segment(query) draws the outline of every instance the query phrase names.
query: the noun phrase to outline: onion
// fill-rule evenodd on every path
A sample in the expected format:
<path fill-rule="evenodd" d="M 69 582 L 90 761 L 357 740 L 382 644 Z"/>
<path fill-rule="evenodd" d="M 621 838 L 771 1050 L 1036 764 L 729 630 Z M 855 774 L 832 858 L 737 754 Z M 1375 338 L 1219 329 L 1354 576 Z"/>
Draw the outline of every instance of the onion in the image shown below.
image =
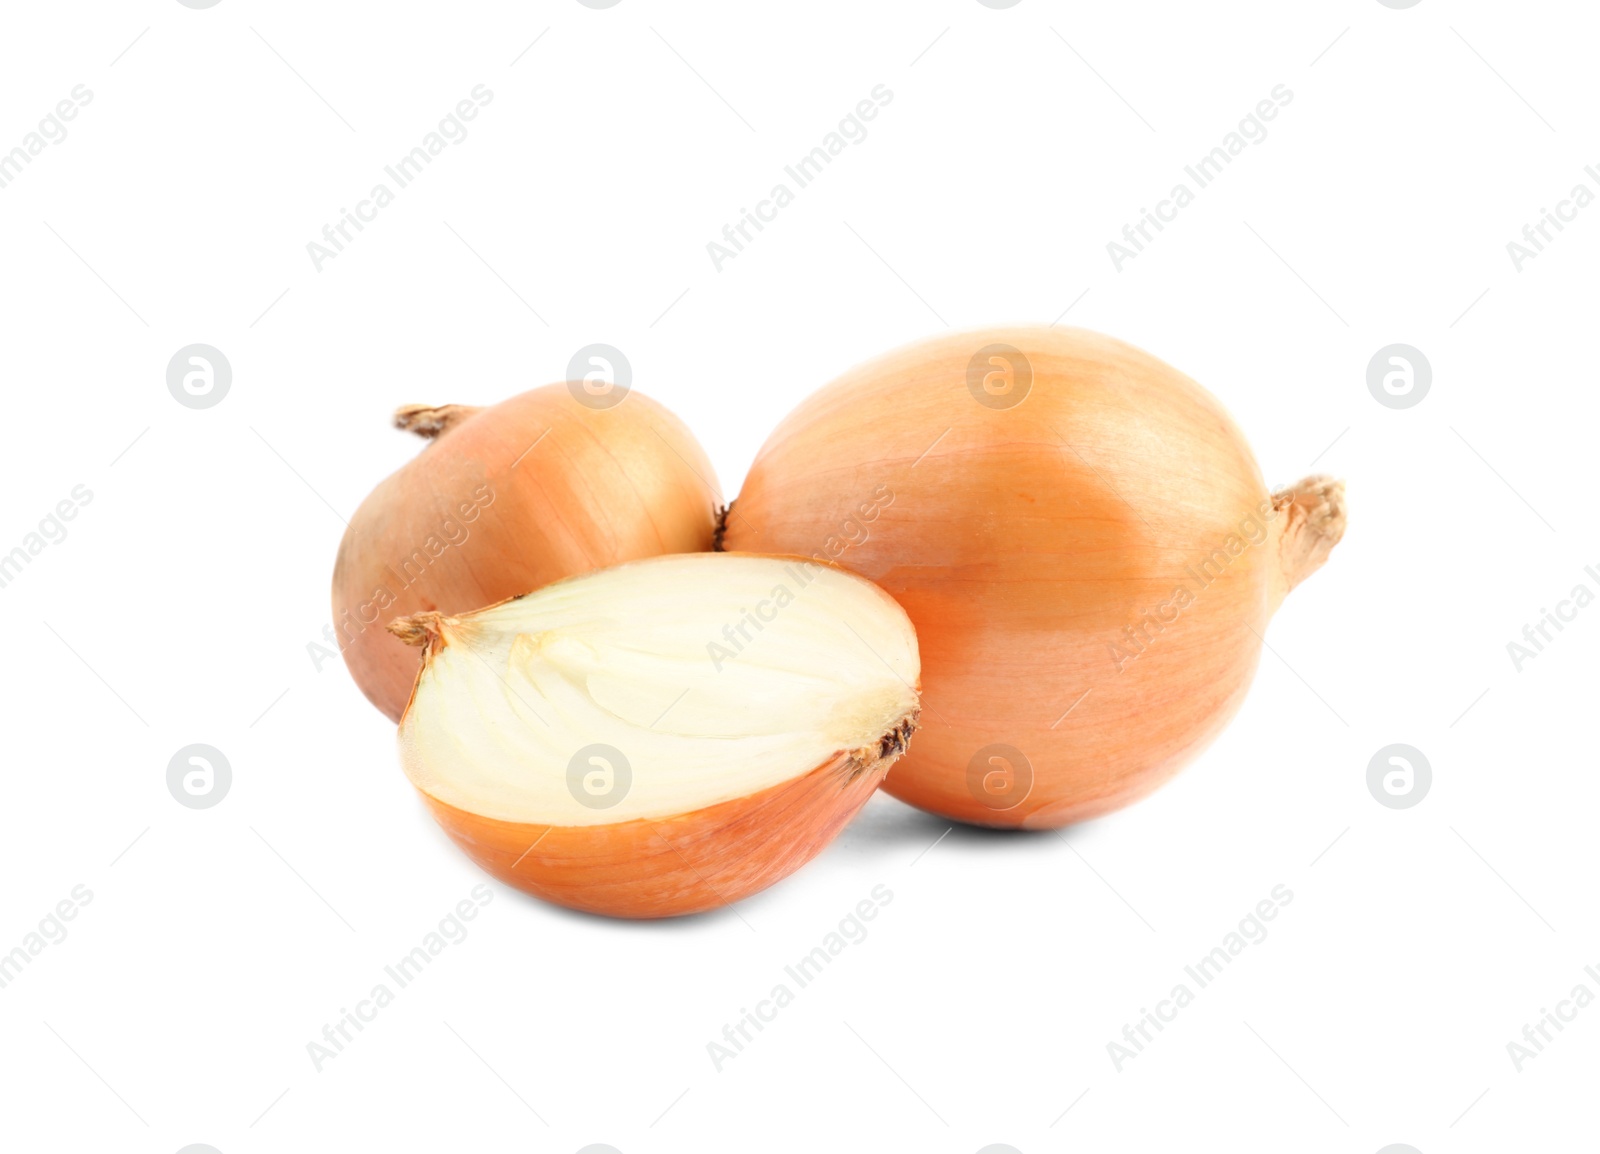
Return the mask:
<path fill-rule="evenodd" d="M 555 384 L 524 393 L 490 408 L 409 406 L 396 412 L 396 426 L 433 439 L 423 452 L 380 484 L 356 511 L 341 542 L 333 576 L 333 620 L 349 671 L 368 698 L 392 720 L 398 720 L 416 675 L 417 656 L 382 629 L 392 617 L 425 611 L 462 612 L 498 602 L 568 576 L 638 558 L 711 549 L 720 494 L 711 465 L 691 433 L 673 414 L 635 391 L 603 408 L 582 403 L 570 385 Z"/>
<path fill-rule="evenodd" d="M 896 797 L 949 818 L 989 826 L 1049 828 L 1108 812 L 1152 791 L 1207 744 L 1237 709 L 1252 677 L 1268 620 L 1287 592 L 1322 564 L 1345 528 L 1342 484 L 1317 476 L 1270 495 L 1243 436 L 1214 397 L 1172 368 L 1133 347 L 1093 333 L 1052 328 L 1023 328 L 940 338 L 906 348 L 854 370 L 802 403 L 767 440 L 728 516 L 723 539 L 728 549 L 802 554 L 836 562 L 876 582 L 903 605 L 917 628 L 924 667 L 924 729 L 884 787 Z"/>
<path fill-rule="evenodd" d="M 697 912 L 739 900 L 790 874 L 817 854 L 868 799 L 916 726 L 918 663 L 916 636 L 903 610 L 882 591 L 856 576 L 806 560 L 707 553 L 645 560 L 566 580 L 489 608 L 454 616 L 425 612 L 389 624 L 396 636 L 426 649 L 398 734 L 403 768 L 445 830 L 476 863 L 506 883 L 563 906 L 621 917 L 655 917 Z"/>

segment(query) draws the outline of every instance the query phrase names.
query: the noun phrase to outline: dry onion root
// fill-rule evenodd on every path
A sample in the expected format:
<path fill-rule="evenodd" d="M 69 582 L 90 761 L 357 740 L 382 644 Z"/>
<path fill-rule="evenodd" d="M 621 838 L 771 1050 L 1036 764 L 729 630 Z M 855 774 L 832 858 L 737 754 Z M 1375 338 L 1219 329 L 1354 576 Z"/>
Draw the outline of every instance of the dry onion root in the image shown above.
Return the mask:
<path fill-rule="evenodd" d="M 768 439 L 718 537 L 732 550 L 809 555 L 841 564 L 878 584 L 903 605 L 919 631 L 926 712 L 916 748 L 896 768 L 884 788 L 905 801 L 957 820 L 992 826 L 1055 827 L 1112 810 L 1156 789 L 1216 735 L 1241 703 L 1257 663 L 1263 630 L 1286 593 L 1322 564 L 1344 531 L 1343 484 L 1315 476 L 1280 494 L 1269 494 L 1245 439 L 1214 397 L 1171 367 L 1126 344 L 1082 330 L 1023 328 L 938 338 L 857 368 L 804 402 Z"/>
<path fill-rule="evenodd" d="M 402 640 L 424 647 L 423 663 L 398 731 L 403 768 L 445 830 L 482 868 L 507 883 L 563 906 L 620 917 L 641 918 L 693 913 L 736 901 L 779 881 L 815 856 L 866 801 L 903 750 L 917 722 L 919 665 L 916 637 L 903 610 L 880 589 L 847 572 L 803 560 L 704 553 L 644 560 L 573 578 L 489 608 L 454 616 L 423 612 L 388 626 Z"/>
<path fill-rule="evenodd" d="M 392 617 L 424 611 L 465 612 L 515 596 L 568 576 L 635 559 L 711 548 L 719 496 L 711 464 L 690 432 L 671 412 L 635 391 L 613 407 L 593 408 L 579 402 L 564 383 L 532 390 L 484 410 L 461 405 L 408 406 L 395 413 L 396 426 L 432 440 L 418 456 L 380 484 L 355 512 L 340 546 L 333 579 L 333 622 L 351 675 L 369 699 L 394 721 L 399 718 L 416 674 L 417 656 L 383 631 Z"/>

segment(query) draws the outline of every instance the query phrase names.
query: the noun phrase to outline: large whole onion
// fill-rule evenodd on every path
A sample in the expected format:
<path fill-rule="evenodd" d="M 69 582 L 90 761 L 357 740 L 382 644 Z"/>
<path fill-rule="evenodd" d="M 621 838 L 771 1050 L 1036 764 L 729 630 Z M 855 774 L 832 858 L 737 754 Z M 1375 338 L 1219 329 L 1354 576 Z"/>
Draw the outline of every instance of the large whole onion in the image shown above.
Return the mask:
<path fill-rule="evenodd" d="M 602 408 L 577 398 L 577 388 L 557 383 L 522 394 L 489 408 L 409 406 L 396 413 L 396 425 L 434 439 L 417 457 L 381 483 L 357 509 L 341 542 L 332 581 L 333 624 L 350 673 L 369 699 L 392 720 L 399 720 L 417 675 L 418 654 L 384 629 L 395 617 L 429 611 L 451 614 L 474 610 L 596 568 L 663 554 L 710 550 L 720 498 L 711 464 L 690 432 L 672 413 L 635 391 Z"/>
<path fill-rule="evenodd" d="M 853 370 L 800 405 L 767 440 L 726 520 L 723 544 L 732 551 L 802 554 L 836 562 L 878 583 L 905 607 L 918 632 L 922 660 L 923 728 L 883 788 L 903 800 L 954 819 L 992 826 L 1053 827 L 1113 810 L 1155 789 L 1216 735 L 1239 705 L 1255 669 L 1266 624 L 1288 591 L 1322 563 L 1344 530 L 1343 485 L 1319 477 L 1270 495 L 1243 436 L 1214 397 L 1174 369 L 1133 347 L 1093 333 L 1053 328 L 1025 328 L 944 337 L 907 348 Z"/>

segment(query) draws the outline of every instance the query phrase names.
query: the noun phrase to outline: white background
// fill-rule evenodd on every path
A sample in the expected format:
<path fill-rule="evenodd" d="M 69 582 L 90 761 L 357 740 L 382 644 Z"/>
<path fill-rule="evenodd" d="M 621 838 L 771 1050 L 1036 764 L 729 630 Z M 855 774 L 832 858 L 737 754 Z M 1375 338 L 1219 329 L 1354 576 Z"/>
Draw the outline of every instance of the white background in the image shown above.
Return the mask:
<path fill-rule="evenodd" d="M 0 996 L 0 1146 L 33 1151 L 520 1150 L 881 1150 L 1306 1151 L 1575 1149 L 1592 1130 L 1600 1009 L 1588 1008 L 1518 1074 L 1505 1047 L 1600 962 L 1594 891 L 1596 607 L 1518 673 L 1505 646 L 1600 564 L 1593 495 L 1596 207 L 1517 272 L 1505 247 L 1599 163 L 1593 11 L 1578 3 L 1067 4 L 621 4 L 598 12 L 570 0 L 460 5 L 120 2 L 8 5 L 0 24 L 0 148 L 9 149 L 79 83 L 94 99 L 0 194 L 5 442 L 0 552 L 16 546 L 78 484 L 94 498 L 1 595 L 7 627 L 5 804 L 0 809 L 0 951 L 16 946 L 77 884 L 94 899 Z M 1349 479 L 1350 532 L 1330 563 L 1284 604 L 1245 709 L 1211 750 L 1152 799 L 1059 836 L 956 831 L 881 796 L 812 867 L 729 913 L 653 925 L 570 915 L 502 888 L 460 941 L 319 1074 L 305 1048 L 483 879 L 433 826 L 397 767 L 390 729 L 335 662 L 314 666 L 342 518 L 417 446 L 386 423 L 400 402 L 489 402 L 564 377 L 572 353 L 597 340 L 624 350 L 639 388 L 696 429 L 731 497 L 766 434 L 803 396 L 862 359 L 943 329 L 1056 319 L 1151 350 L 1215 390 L 1248 434 L 1271 484 L 1326 470 Z M 455 144 L 320 273 L 305 247 L 479 83 L 495 96 Z M 1106 1047 L 1279 883 L 1295 898 L 1248 951 L 1119 1074 Z M 1269 131 L 1119 273 L 1105 247 L 1280 83 L 1294 94 Z M 860 940 L 719 1073 L 705 1048 L 880 883 L 895 896 Z M 856 143 L 720 273 L 705 248 L 880 83 L 894 98 Z M 235 781 L 215 809 L 186 810 L 166 792 L 168 758 L 196 741 L 224 751 Z M 1367 760 L 1393 741 L 1424 750 L 1435 778 L 1421 805 L 1391 811 L 1367 793 Z M 1435 379 L 1422 404 L 1396 412 L 1367 392 L 1366 363 L 1392 341 L 1422 349 Z M 235 379 L 217 407 L 191 411 L 167 392 L 166 362 L 193 341 L 222 349 Z"/>

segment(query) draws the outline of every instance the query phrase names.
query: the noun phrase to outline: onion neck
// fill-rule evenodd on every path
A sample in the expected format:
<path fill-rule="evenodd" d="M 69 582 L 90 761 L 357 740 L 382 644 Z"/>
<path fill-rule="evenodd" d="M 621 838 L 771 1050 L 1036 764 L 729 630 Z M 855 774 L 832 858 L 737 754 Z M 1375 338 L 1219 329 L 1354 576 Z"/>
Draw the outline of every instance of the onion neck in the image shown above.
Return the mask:
<path fill-rule="evenodd" d="M 479 407 L 451 404 L 436 406 L 415 404 L 399 407 L 394 414 L 393 421 L 396 428 L 416 434 L 426 439 L 436 438 L 462 421 L 480 411 Z"/>
<path fill-rule="evenodd" d="M 386 630 L 407 645 L 427 648 L 429 652 L 444 646 L 443 629 L 444 614 L 434 611 L 425 611 L 409 616 L 397 617 L 385 626 Z"/>
<path fill-rule="evenodd" d="M 1279 572 L 1272 604 L 1274 611 L 1288 593 L 1323 565 L 1333 548 L 1342 538 L 1347 523 L 1343 481 L 1315 474 L 1273 495 Z"/>

